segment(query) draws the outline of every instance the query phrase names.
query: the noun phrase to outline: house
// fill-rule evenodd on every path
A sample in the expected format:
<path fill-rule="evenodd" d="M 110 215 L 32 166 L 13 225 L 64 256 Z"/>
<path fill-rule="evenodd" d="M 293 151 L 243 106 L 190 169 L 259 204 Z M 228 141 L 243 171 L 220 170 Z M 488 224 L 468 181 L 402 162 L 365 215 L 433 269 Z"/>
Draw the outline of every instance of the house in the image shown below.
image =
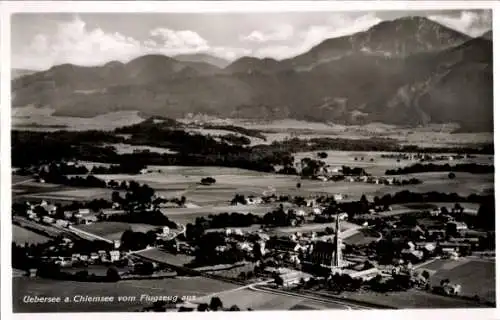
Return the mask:
<path fill-rule="evenodd" d="M 77 253 L 73 253 L 75 254 L 72 254 L 71 259 L 73 262 L 79 261 L 81 257 L 81 255 Z"/>
<path fill-rule="evenodd" d="M 295 215 L 298 216 L 305 216 L 306 214 L 304 210 L 297 210 L 296 212 L 295 210 Z"/>
<path fill-rule="evenodd" d="M 340 201 L 344 199 L 344 196 L 341 194 L 334 194 L 334 196 L 333 196 L 335 201 Z"/>
<path fill-rule="evenodd" d="M 468 225 L 463 222 L 456 221 L 452 221 L 447 223 L 447 230 L 450 232 L 455 233 L 465 231 L 468 229 Z"/>
<path fill-rule="evenodd" d="M 249 252 L 252 251 L 253 247 L 250 243 L 246 242 L 239 242 L 237 245 L 238 249 Z"/>
<path fill-rule="evenodd" d="M 237 228 L 235 228 L 233 233 L 236 235 L 241 236 L 243 235 L 243 231 L 241 229 Z"/>
<path fill-rule="evenodd" d="M 309 207 L 315 207 L 317 204 L 315 199 L 307 199 L 306 202 L 306 206 Z"/>
<path fill-rule="evenodd" d="M 60 265 L 62 267 L 67 267 L 72 265 L 72 261 L 71 258 L 65 257 L 60 257 L 53 262 L 57 265 Z"/>
<path fill-rule="evenodd" d="M 83 208 L 79 208 L 81 209 L 78 209 L 77 213 L 82 216 L 87 215 L 91 214 L 90 213 L 90 209 Z"/>
<path fill-rule="evenodd" d="M 338 214 L 338 219 L 342 220 L 346 220 L 348 218 L 348 214 L 344 212 Z"/>
<path fill-rule="evenodd" d="M 228 247 L 224 245 L 220 245 L 218 246 L 214 249 L 218 252 L 223 252 L 228 250 Z"/>
<path fill-rule="evenodd" d="M 261 204 L 263 203 L 263 199 L 260 197 L 248 196 L 250 197 L 245 198 L 247 204 Z"/>
<path fill-rule="evenodd" d="M 99 259 L 99 254 L 94 252 L 90 254 L 90 260 L 95 261 Z"/>
<path fill-rule="evenodd" d="M 322 210 L 319 208 L 313 208 L 313 211 L 312 211 L 314 215 L 320 215 L 322 214 Z"/>
<path fill-rule="evenodd" d="M 168 235 L 170 232 L 170 228 L 168 226 L 164 226 L 162 229 L 162 235 Z"/>
<path fill-rule="evenodd" d="M 30 270 L 29 268 L 29 277 L 31 277 L 32 278 L 37 276 L 37 271 L 39 270 L 35 268 L 31 268 Z"/>
<path fill-rule="evenodd" d="M 110 261 L 112 262 L 120 260 L 120 251 L 116 250 L 113 250 L 109 252 L 110 257 Z"/>
<path fill-rule="evenodd" d="M 89 216 L 77 217 L 77 223 L 80 224 L 91 224 L 98 221 L 98 220 L 97 216 L 93 215 L 87 215 Z"/>
<path fill-rule="evenodd" d="M 87 255 L 80 255 L 80 261 L 84 261 L 85 262 L 89 260 L 89 256 Z"/>
<path fill-rule="evenodd" d="M 42 221 L 48 224 L 54 223 L 55 219 L 51 217 L 47 216 L 44 216 L 42 219 Z"/>
<path fill-rule="evenodd" d="M 65 211 L 64 214 L 65 219 L 71 219 L 73 216 L 74 215 L 73 212 L 69 211 Z"/>
<path fill-rule="evenodd" d="M 56 206 L 51 204 L 47 204 L 47 205 L 40 206 L 50 215 L 55 215 L 57 210 L 57 207 Z"/>
<path fill-rule="evenodd" d="M 67 228 L 69 225 L 69 221 L 63 220 L 64 219 L 59 219 L 57 220 L 56 221 L 56 225 L 63 228 Z"/>
<path fill-rule="evenodd" d="M 280 239 L 274 238 L 269 240 L 267 244 L 269 249 L 286 252 L 295 252 L 296 247 L 297 249 L 298 244 L 296 241 L 289 239 Z M 295 235 L 292 236 L 296 237 Z"/>
<path fill-rule="evenodd" d="M 291 271 L 293 272 L 284 273 L 279 275 L 283 283 L 283 287 L 288 287 L 293 286 L 298 284 L 302 281 L 307 281 L 313 277 L 309 274 L 299 271 Z"/>
<path fill-rule="evenodd" d="M 119 240 L 115 240 L 113 241 L 114 249 L 119 249 L 121 245 L 121 241 Z"/>

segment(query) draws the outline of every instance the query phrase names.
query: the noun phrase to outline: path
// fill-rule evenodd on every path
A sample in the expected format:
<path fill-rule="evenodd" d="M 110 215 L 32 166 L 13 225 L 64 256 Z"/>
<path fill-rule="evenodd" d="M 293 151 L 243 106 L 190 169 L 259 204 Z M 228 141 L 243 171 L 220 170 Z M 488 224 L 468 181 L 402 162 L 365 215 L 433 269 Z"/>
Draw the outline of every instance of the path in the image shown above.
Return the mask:
<path fill-rule="evenodd" d="M 15 183 L 12 183 L 11 185 L 12 187 L 15 186 L 29 182 L 36 180 L 32 178 L 29 179 L 23 180 L 24 181 L 19 181 Z"/>

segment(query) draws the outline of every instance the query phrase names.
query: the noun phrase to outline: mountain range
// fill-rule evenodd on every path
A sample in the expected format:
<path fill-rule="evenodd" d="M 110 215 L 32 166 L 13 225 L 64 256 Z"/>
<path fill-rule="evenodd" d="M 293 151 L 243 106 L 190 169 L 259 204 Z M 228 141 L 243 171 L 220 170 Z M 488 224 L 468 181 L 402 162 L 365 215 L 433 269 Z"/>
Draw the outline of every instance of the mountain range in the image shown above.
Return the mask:
<path fill-rule="evenodd" d="M 289 118 L 350 124 L 362 124 L 376 121 L 391 124 L 416 126 L 431 123 L 459 123 L 463 131 L 493 131 L 493 89 L 491 32 L 475 39 L 422 17 L 409 17 L 380 23 L 365 31 L 342 37 L 325 40 L 305 53 L 289 59 L 279 60 L 268 58 L 242 57 L 230 63 L 204 54 L 176 56 L 150 55 L 139 57 L 127 63 L 113 61 L 98 67 L 84 67 L 67 64 L 55 66 L 46 71 L 29 74 L 12 80 L 13 107 L 31 105 L 54 108 L 57 115 L 78 116 L 90 116 L 120 110 L 139 110 L 146 114 L 181 118 L 190 112 L 237 118 L 272 119 Z"/>

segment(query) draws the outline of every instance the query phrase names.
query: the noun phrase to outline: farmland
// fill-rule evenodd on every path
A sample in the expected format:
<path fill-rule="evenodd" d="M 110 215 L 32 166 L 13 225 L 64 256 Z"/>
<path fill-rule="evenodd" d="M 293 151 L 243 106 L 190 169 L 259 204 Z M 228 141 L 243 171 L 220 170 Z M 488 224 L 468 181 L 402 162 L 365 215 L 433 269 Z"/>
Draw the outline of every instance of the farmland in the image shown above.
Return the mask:
<path fill-rule="evenodd" d="M 346 309 L 345 307 L 335 303 L 323 303 L 302 297 L 277 294 L 255 290 L 250 288 L 219 294 L 219 295 L 225 306 L 238 305 L 241 309 L 252 308 L 260 311 L 283 310 L 312 309 L 312 310 L 331 309 Z M 210 298 L 204 298 L 195 302 L 209 302 Z"/>
<path fill-rule="evenodd" d="M 400 309 L 412 308 L 423 309 L 431 307 L 434 308 L 478 308 L 485 307 L 477 302 L 438 295 L 423 291 L 412 289 L 412 290 L 397 292 L 386 293 L 366 292 L 351 293 L 347 292 L 343 293 L 347 298 L 362 302 L 372 303 Z"/>
<path fill-rule="evenodd" d="M 116 222 L 107 221 L 105 222 L 99 222 L 87 225 L 79 225 L 77 228 L 87 232 L 92 233 L 107 239 L 112 240 L 119 240 L 121 237 L 124 231 L 130 229 L 135 232 L 146 232 L 150 230 L 158 229 L 158 226 L 147 225 L 147 224 Z"/>
<path fill-rule="evenodd" d="M 101 312 L 134 311 L 139 309 L 143 306 L 151 305 L 151 303 L 141 303 L 139 299 L 141 294 L 147 294 L 153 296 L 204 296 L 211 293 L 237 288 L 235 285 L 215 280 L 199 277 L 185 278 L 145 280 L 126 280 L 115 283 L 86 283 L 67 281 L 56 281 L 44 279 L 13 278 L 13 295 L 14 299 L 13 312 Z M 75 295 L 92 296 L 113 296 L 115 301 L 111 303 L 77 303 L 73 302 L 69 303 L 52 304 L 48 303 L 26 304 L 21 301 L 25 295 L 54 297 L 55 296 L 68 297 L 72 300 Z M 117 302 L 117 296 L 132 296 L 137 297 L 137 302 Z"/>
<path fill-rule="evenodd" d="M 158 248 L 151 248 L 153 249 L 146 250 L 136 254 L 136 255 L 152 260 L 166 263 L 178 266 L 182 266 L 192 261 L 193 258 L 190 256 L 182 254 L 172 254 L 164 251 Z"/>
<path fill-rule="evenodd" d="M 12 229 L 12 236 L 13 240 L 16 244 L 21 245 L 26 243 L 31 244 L 41 243 L 45 242 L 49 240 L 49 238 L 26 229 L 13 224 Z"/>
<path fill-rule="evenodd" d="M 476 295 L 485 300 L 495 302 L 495 264 L 491 261 L 474 259 L 462 258 L 462 260 L 455 261 L 451 260 L 438 260 L 424 266 L 421 268 L 429 271 L 431 275 L 431 285 L 439 285 L 440 281 L 448 278 L 452 283 L 461 285 L 461 295 L 472 297 Z"/>
<path fill-rule="evenodd" d="M 376 241 L 382 237 L 374 231 L 369 229 L 363 229 L 359 230 L 354 234 L 348 237 L 343 240 L 344 243 L 352 245 L 353 244 L 358 245 L 362 245 L 370 243 L 374 241 Z"/>

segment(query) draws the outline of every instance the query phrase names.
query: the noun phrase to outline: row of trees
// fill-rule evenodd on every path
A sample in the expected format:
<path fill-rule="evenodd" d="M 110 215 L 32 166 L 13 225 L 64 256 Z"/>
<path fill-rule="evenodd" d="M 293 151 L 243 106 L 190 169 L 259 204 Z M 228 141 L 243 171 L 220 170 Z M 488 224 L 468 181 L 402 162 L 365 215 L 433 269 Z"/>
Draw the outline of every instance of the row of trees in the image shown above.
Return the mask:
<path fill-rule="evenodd" d="M 448 164 L 439 164 L 429 163 L 425 164 L 418 163 L 402 168 L 394 169 L 390 169 L 386 171 L 386 175 L 397 175 L 418 173 L 427 172 L 466 172 L 476 174 L 494 173 L 494 165 L 486 165 L 474 163 L 468 163 L 452 165 Z"/>

